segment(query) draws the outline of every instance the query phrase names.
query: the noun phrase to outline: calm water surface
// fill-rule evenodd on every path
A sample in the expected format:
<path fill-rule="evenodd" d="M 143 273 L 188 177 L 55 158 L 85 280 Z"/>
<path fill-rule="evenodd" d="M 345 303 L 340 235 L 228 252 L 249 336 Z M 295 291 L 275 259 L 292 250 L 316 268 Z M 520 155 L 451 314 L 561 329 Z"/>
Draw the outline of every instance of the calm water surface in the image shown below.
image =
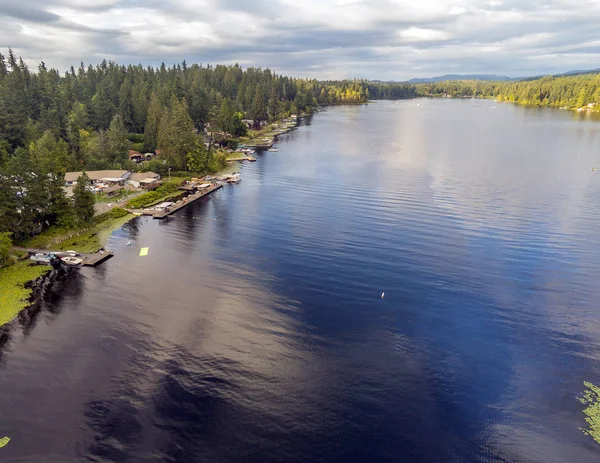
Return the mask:
<path fill-rule="evenodd" d="M 163 222 L 137 219 L 114 234 L 109 243 L 117 257 L 96 269 L 82 269 L 56 289 L 35 319 L 15 326 L 0 353 L 0 433 L 13 439 L 0 453 L 1 462 L 332 462 L 449 462 L 453 461 L 599 462 L 600 446 L 578 429 L 586 425 L 578 397 L 586 380 L 600 384 L 600 173 L 590 169 L 600 165 L 600 122 L 577 118 L 567 111 L 530 109 L 486 101 L 415 100 L 329 109 L 280 139 L 278 153 L 266 153 L 257 163 L 242 166 L 243 183 L 226 188 Z M 139 247 L 149 247 L 149 257 L 139 258 Z"/>

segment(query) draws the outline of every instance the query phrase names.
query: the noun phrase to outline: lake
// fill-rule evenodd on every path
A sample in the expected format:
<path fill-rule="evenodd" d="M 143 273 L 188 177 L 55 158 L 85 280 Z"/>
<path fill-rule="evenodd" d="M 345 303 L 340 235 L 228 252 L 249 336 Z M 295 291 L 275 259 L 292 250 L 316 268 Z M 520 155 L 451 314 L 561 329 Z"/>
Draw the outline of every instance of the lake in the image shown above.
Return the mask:
<path fill-rule="evenodd" d="M 586 426 L 580 397 L 586 380 L 600 385 L 600 171 L 600 122 L 567 111 L 519 107 L 492 101 L 423 99 L 328 108 L 278 140 L 279 152 L 259 155 L 258 162 L 241 166 L 242 183 L 228 186 L 162 222 L 138 218 L 113 234 L 108 244 L 117 256 L 95 269 L 82 269 L 57 283 L 37 316 L 14 327 L 0 350 L 0 435 L 13 439 L 0 452 L 2 462 L 283 462 L 451 462 L 597 462 L 600 458 L 600 446 L 579 429 Z M 150 249 L 147 257 L 138 257 L 142 246 Z"/>

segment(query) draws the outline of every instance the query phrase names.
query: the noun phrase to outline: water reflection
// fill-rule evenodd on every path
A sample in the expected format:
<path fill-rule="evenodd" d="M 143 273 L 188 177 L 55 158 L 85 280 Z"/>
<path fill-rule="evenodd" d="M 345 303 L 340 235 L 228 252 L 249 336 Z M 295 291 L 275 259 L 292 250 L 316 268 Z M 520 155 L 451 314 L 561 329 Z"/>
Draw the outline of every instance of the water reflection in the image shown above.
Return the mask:
<path fill-rule="evenodd" d="M 600 296 L 594 277 L 600 272 L 600 253 L 596 245 L 600 189 L 589 171 L 575 164 L 600 141 L 599 129 L 566 113 L 499 105 L 493 111 L 488 101 L 433 101 L 411 101 L 329 109 L 281 139 L 278 153 L 265 153 L 257 163 L 243 165 L 243 182 L 223 189 L 162 222 L 139 218 L 112 236 L 109 246 L 117 256 L 96 269 L 82 269 L 51 294 L 24 341 L 17 329 L 0 338 L 2 424 L 15 438 L 3 451 L 9 460 L 108 461 L 596 461 L 597 450 L 577 428 L 583 426 L 580 404 L 575 399 L 583 382 L 599 375 L 600 316 L 596 309 Z M 149 247 L 149 256 L 139 257 L 139 247 Z"/>

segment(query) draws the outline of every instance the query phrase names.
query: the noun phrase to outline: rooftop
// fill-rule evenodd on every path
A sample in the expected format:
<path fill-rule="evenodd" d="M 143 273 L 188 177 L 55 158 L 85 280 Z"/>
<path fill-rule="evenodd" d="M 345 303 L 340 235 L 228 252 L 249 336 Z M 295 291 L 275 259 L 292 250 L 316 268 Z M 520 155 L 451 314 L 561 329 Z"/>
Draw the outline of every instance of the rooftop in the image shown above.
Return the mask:
<path fill-rule="evenodd" d="M 150 179 L 157 179 L 160 177 L 159 174 L 152 172 L 144 172 L 142 173 L 133 173 L 129 178 L 129 180 L 139 182 L 143 180 Z"/>
<path fill-rule="evenodd" d="M 131 173 L 125 170 L 103 170 L 99 171 L 85 171 L 91 181 L 97 181 L 103 179 L 127 179 Z M 65 182 L 71 183 L 76 181 L 82 174 L 81 170 L 80 172 L 67 172 L 65 175 Z"/>

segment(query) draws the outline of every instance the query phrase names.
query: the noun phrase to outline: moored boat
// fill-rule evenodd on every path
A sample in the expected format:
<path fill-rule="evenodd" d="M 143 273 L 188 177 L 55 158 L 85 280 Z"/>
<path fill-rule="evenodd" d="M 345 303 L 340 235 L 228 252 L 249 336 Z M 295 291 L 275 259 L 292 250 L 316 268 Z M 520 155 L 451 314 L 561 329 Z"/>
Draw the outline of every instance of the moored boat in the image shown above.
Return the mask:
<path fill-rule="evenodd" d="M 52 263 L 56 258 L 53 254 L 48 254 L 38 253 L 31 256 L 30 259 L 31 260 L 37 263 L 47 265 Z"/>
<path fill-rule="evenodd" d="M 83 263 L 83 259 L 75 257 L 67 256 L 69 257 L 62 257 L 61 260 L 64 265 L 71 266 L 76 267 L 74 266 L 79 266 Z"/>

